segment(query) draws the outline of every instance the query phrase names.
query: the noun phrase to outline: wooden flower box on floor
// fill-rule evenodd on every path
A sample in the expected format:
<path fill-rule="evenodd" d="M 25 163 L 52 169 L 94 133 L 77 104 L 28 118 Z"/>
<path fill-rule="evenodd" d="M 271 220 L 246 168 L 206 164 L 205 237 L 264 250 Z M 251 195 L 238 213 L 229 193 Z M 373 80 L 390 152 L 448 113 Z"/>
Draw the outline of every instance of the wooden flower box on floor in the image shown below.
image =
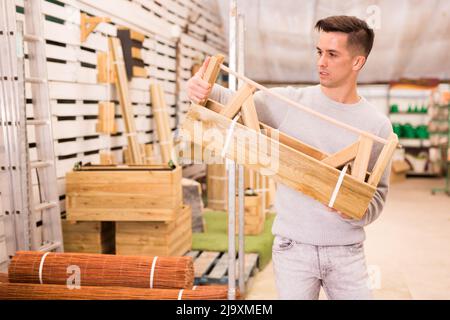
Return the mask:
<path fill-rule="evenodd" d="M 115 254 L 115 234 L 114 232 L 115 226 L 114 222 L 88 221 L 73 222 L 73 221 L 62 220 L 62 227 L 65 252 L 95 253 L 104 254 Z"/>
<path fill-rule="evenodd" d="M 244 235 L 257 235 L 261 233 L 264 229 L 265 218 L 265 214 L 263 210 L 262 205 L 261 195 L 246 195 L 244 198 Z M 236 228 L 236 234 L 238 234 L 239 227 L 238 218 L 239 207 L 238 203 L 238 199 L 236 199 L 236 218 L 235 222 Z"/>
<path fill-rule="evenodd" d="M 146 166 L 130 165 L 124 166 L 87 165 L 66 174 L 66 205 L 67 219 L 74 221 L 172 221 L 176 219 L 182 205 L 182 186 L 181 181 L 182 177 L 180 165 L 173 169 L 167 166 L 144 165 Z"/>
<path fill-rule="evenodd" d="M 123 255 L 137 255 L 177 256 L 182 255 L 191 249 L 192 243 L 192 219 L 191 208 L 186 205 L 179 209 L 181 211 L 177 218 L 173 221 L 165 222 L 152 222 L 148 221 L 138 222 L 132 222 L 124 221 L 116 222 L 116 254 Z"/>
<path fill-rule="evenodd" d="M 228 178 L 225 164 L 208 164 L 207 169 L 207 208 L 214 210 L 226 210 L 228 198 Z M 274 204 L 276 190 L 276 186 L 274 181 L 268 177 L 260 174 L 248 168 L 244 168 L 244 190 L 250 189 L 255 190 L 257 194 L 261 195 L 261 203 L 264 203 L 263 210 L 266 211 Z M 236 173 L 236 186 L 238 186 L 239 177 Z"/>

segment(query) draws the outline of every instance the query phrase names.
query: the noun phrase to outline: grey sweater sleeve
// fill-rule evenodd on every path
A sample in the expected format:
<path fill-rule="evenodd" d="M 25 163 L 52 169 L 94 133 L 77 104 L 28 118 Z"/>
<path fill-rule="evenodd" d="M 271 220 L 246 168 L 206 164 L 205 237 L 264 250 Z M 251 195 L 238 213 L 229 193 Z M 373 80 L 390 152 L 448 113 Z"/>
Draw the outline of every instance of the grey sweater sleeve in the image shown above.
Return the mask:
<path fill-rule="evenodd" d="M 389 183 L 392 161 L 392 159 L 388 164 L 382 176 L 372 199 L 365 214 L 361 220 L 346 219 L 350 224 L 363 227 L 368 225 L 375 221 L 380 215 L 383 209 L 387 196 L 389 187 Z M 379 136 L 384 138 L 388 138 L 392 131 L 392 127 L 389 121 L 382 128 Z M 373 166 L 380 153 L 383 146 L 379 145 L 373 152 L 371 158 L 371 169 Z"/>
<path fill-rule="evenodd" d="M 288 109 L 286 108 L 280 108 L 280 103 L 273 97 L 263 91 L 259 91 L 254 94 L 254 98 L 255 106 L 257 113 L 259 121 L 260 121 L 274 128 L 278 128 L 284 119 L 287 113 Z M 215 84 L 212 89 L 209 97 L 213 100 L 218 102 L 222 104 L 226 104 L 235 92 L 230 89 L 226 88 L 219 85 Z M 269 90 L 271 90 L 286 96 L 290 95 L 289 88 L 273 88 Z"/>
<path fill-rule="evenodd" d="M 214 84 L 209 96 L 209 98 L 222 104 L 226 104 L 233 94 L 234 92 L 233 90 L 226 88 L 217 84 Z"/>

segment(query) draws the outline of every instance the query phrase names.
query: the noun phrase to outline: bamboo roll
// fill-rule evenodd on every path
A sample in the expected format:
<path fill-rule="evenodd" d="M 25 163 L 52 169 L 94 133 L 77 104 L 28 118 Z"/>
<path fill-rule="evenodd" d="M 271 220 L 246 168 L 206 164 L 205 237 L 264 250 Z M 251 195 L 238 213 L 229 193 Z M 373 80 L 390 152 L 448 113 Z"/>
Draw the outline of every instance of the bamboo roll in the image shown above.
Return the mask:
<path fill-rule="evenodd" d="M 204 287 L 198 287 L 194 290 L 183 289 L 148 289 L 138 288 L 116 287 L 83 286 L 71 289 L 65 285 L 16 283 L 0 283 L 0 300 L 223 300 L 227 299 L 228 289 L 226 286 L 215 286 L 210 288 Z M 239 298 L 239 292 L 237 292 L 235 297 Z"/>
<path fill-rule="evenodd" d="M 80 282 L 82 286 L 116 286 L 142 288 L 191 288 L 194 280 L 193 262 L 191 257 L 157 257 L 121 256 L 102 254 L 72 253 L 48 253 L 40 252 L 20 251 L 12 258 L 9 268 L 9 283 L 66 284 L 68 278 L 79 268 Z"/>

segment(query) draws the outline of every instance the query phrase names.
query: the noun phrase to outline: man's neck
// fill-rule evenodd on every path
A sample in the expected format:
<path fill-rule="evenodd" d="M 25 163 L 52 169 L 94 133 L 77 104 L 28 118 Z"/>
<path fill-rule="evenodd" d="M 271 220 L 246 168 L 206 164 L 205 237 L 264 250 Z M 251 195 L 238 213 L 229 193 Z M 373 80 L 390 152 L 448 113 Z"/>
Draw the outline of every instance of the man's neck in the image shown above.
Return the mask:
<path fill-rule="evenodd" d="M 355 82 L 353 85 L 339 87 L 333 88 L 324 87 L 323 85 L 319 86 L 324 94 L 331 99 L 337 102 L 345 104 L 354 104 L 360 101 L 360 97 L 357 93 L 357 87 Z"/>

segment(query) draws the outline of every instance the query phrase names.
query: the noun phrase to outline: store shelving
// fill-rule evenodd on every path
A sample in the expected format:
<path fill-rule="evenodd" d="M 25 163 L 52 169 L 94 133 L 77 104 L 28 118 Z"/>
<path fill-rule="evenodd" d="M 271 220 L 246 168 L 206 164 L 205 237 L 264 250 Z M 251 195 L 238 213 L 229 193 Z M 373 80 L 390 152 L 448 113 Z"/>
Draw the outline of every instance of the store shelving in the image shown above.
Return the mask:
<path fill-rule="evenodd" d="M 399 143 L 403 147 L 402 154 L 403 159 L 408 162 L 411 168 L 407 176 L 438 176 L 442 175 L 440 153 L 437 151 L 440 147 L 440 139 L 435 136 L 441 134 L 434 131 L 440 125 L 435 125 L 430 128 L 433 119 L 436 87 L 434 86 L 409 86 L 390 84 L 388 92 L 388 97 L 389 117 L 393 125 L 394 132 L 399 136 Z"/>

